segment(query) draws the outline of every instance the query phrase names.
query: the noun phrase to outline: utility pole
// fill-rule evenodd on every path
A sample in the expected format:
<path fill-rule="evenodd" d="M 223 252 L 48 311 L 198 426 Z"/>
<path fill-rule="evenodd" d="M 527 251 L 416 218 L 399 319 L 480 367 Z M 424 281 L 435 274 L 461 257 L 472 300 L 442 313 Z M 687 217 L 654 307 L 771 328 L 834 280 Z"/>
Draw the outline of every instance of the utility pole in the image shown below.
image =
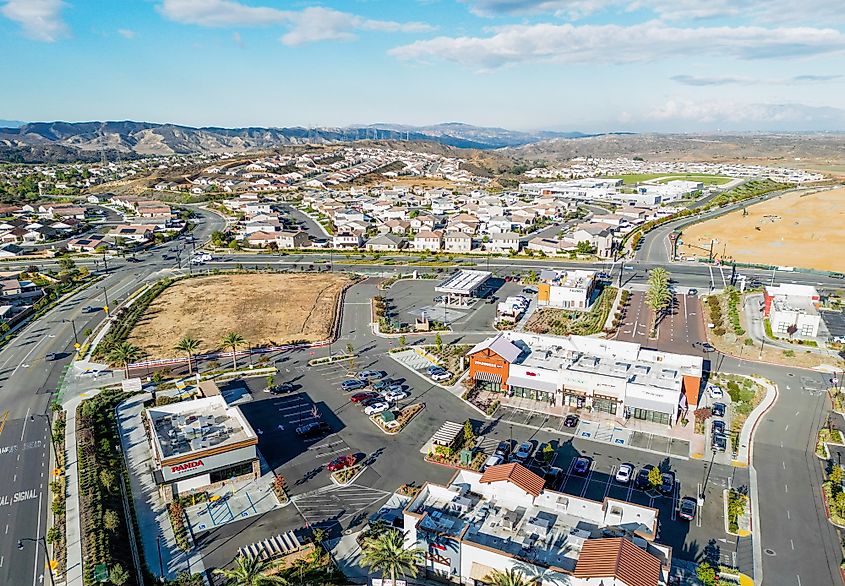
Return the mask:
<path fill-rule="evenodd" d="M 709 254 L 708 260 L 711 262 L 713 261 L 713 249 L 715 240 L 711 239 Z"/>
<path fill-rule="evenodd" d="M 103 292 L 105 301 L 105 304 L 104 309 L 107 315 L 109 315 L 110 311 L 109 306 L 109 301 L 106 287 L 102 287 Z"/>

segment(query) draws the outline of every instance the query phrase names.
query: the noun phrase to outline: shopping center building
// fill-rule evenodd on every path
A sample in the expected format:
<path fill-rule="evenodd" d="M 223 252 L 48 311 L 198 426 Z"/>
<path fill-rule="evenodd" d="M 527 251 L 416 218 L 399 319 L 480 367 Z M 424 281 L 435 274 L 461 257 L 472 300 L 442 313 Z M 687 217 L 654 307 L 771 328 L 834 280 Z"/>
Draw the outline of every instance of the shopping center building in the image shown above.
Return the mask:
<path fill-rule="evenodd" d="M 149 408 L 144 413 L 144 424 L 147 429 L 155 467 L 153 474 L 162 496 L 167 502 L 176 496 L 223 483 L 231 479 L 247 477 L 259 478 L 260 468 L 257 452 L 257 436 L 238 407 L 228 405 L 221 395 L 209 397 Z"/>
<path fill-rule="evenodd" d="M 579 409 L 589 409 L 621 417 L 651 421 L 671 426 L 688 411 L 697 405 L 703 367 L 703 357 L 662 352 L 643 348 L 635 343 L 580 336 L 567 337 L 529 334 L 518 332 L 503 332 L 476 345 L 468 354 L 470 363 L 469 376 L 477 388 Z"/>

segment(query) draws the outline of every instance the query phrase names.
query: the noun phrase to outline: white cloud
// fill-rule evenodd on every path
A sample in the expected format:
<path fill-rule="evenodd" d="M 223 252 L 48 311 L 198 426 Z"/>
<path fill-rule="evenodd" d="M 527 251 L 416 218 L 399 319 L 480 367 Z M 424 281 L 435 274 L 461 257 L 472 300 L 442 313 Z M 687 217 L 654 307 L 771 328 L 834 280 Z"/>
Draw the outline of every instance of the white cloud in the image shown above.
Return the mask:
<path fill-rule="evenodd" d="M 311 7 L 296 11 L 288 11 L 267 7 L 251 6 L 232 0 L 163 0 L 158 9 L 166 18 L 181 23 L 212 27 L 286 25 L 290 28 L 280 39 L 285 45 L 298 45 L 311 42 L 330 40 L 354 40 L 357 31 L 420 33 L 433 31 L 432 27 L 424 23 L 414 22 L 403 23 L 392 21 L 367 19 L 357 15 L 322 7 Z"/>
<path fill-rule="evenodd" d="M 624 0 L 466 0 L 471 2 L 471 12 L 483 16 L 494 16 L 502 14 L 530 14 L 549 13 L 570 18 L 580 18 L 606 9 L 624 4 Z"/>
<path fill-rule="evenodd" d="M 837 30 L 802 27 L 765 28 L 759 27 L 670 27 L 657 20 L 630 26 L 608 25 L 537 24 L 511 25 L 493 28 L 489 37 L 440 37 L 419 41 L 389 50 L 395 57 L 406 60 L 439 59 L 477 68 L 488 69 L 505 65 L 535 62 L 595 63 L 625 63 L 651 61 L 688 55 L 713 55 L 745 59 L 783 58 L 838 52 L 845 49 L 845 34 Z"/>
<path fill-rule="evenodd" d="M 845 110 L 829 107 L 823 107 L 794 103 L 778 104 L 756 103 L 743 103 L 728 101 L 714 101 L 700 102 L 688 100 L 671 99 L 647 113 L 646 118 L 653 121 L 662 122 L 668 121 L 717 128 L 733 127 L 768 129 L 838 130 L 845 127 Z"/>
<path fill-rule="evenodd" d="M 235 44 L 242 48 L 244 47 L 244 43 L 243 43 L 241 35 L 239 32 L 235 31 L 232 35 L 232 39 Z"/>
<path fill-rule="evenodd" d="M 286 12 L 274 8 L 249 6 L 233 0 L 163 0 L 158 9 L 162 15 L 171 20 L 185 24 L 191 24 L 210 27 L 245 26 L 263 26 L 284 21 L 286 17 Z"/>
<path fill-rule="evenodd" d="M 736 76 L 697 76 L 681 74 L 670 77 L 672 80 L 685 85 L 696 86 L 744 85 L 787 85 L 821 83 L 836 81 L 842 78 L 842 75 L 800 75 L 787 78 L 774 79 L 756 78 Z"/>
<path fill-rule="evenodd" d="M 428 24 L 412 22 L 404 23 L 388 21 L 366 19 L 356 15 L 321 7 L 311 7 L 298 12 L 288 13 L 287 20 L 293 28 L 280 38 L 285 45 L 298 45 L 310 42 L 329 40 L 352 40 L 356 38 L 355 31 L 405 32 L 410 33 L 427 32 L 433 30 Z"/>
<path fill-rule="evenodd" d="M 130 40 L 134 39 L 137 35 L 137 33 L 133 30 L 120 28 L 117 32 L 124 38 Z"/>
<path fill-rule="evenodd" d="M 69 31 L 67 26 L 61 18 L 61 12 L 65 4 L 60 0 L 7 0 L 0 10 L 1 14 L 7 18 L 16 22 L 21 26 L 26 36 L 39 41 L 52 42 L 68 36 Z"/>

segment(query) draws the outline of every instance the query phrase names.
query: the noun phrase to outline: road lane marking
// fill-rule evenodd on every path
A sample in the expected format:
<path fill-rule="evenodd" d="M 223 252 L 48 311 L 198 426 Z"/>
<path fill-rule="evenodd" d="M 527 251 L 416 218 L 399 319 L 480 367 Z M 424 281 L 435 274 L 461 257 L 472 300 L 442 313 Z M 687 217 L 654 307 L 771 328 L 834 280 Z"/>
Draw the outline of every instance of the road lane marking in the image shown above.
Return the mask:
<path fill-rule="evenodd" d="M 788 423 L 785 428 L 785 431 L 788 431 L 789 427 Z"/>
<path fill-rule="evenodd" d="M 20 441 L 23 442 L 25 432 L 28 419 L 29 419 L 30 412 L 30 408 L 27 408 L 27 409 L 26 413 L 24 417 Z"/>
<path fill-rule="evenodd" d="M 785 493 L 788 493 L 788 485 L 785 484 L 784 486 L 785 490 Z"/>
<path fill-rule="evenodd" d="M 783 469 L 786 470 L 785 461 L 783 461 L 782 464 Z"/>
<path fill-rule="evenodd" d="M 788 521 L 790 519 L 791 519 L 790 511 L 788 510 L 786 512 Z"/>
<path fill-rule="evenodd" d="M 791 548 L 794 552 L 794 550 L 795 549 L 793 539 L 790 539 Z"/>
<path fill-rule="evenodd" d="M 42 500 L 43 492 L 39 492 L 38 503 L 38 516 L 37 529 L 35 537 L 36 540 L 40 539 L 41 520 Z M 34 569 L 33 582 L 33 586 L 36 586 L 38 579 L 38 566 L 39 550 L 38 543 L 35 543 Z"/>

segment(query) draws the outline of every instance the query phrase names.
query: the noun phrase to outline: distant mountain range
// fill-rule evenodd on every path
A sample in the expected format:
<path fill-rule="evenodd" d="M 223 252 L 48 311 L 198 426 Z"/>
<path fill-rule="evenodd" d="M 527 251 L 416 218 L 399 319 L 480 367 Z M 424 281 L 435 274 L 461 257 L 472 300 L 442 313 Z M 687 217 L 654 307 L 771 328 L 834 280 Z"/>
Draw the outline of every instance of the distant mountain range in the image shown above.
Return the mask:
<path fill-rule="evenodd" d="M 198 128 L 168 124 L 126 121 L 92 122 L 47 122 L 21 123 L 0 120 L 0 161 L 20 162 L 98 160 L 103 152 L 112 160 L 118 155 L 129 158 L 151 155 L 184 154 L 210 152 L 241 152 L 270 149 L 282 146 L 304 144 L 323 144 L 364 140 L 427 141 L 458 148 L 493 149 L 526 145 L 550 139 L 582 138 L 591 135 L 575 132 L 523 132 L 497 128 L 478 127 L 459 123 L 450 123 L 421 127 L 387 124 L 377 124 L 347 127 L 235 128 L 204 127 Z"/>

